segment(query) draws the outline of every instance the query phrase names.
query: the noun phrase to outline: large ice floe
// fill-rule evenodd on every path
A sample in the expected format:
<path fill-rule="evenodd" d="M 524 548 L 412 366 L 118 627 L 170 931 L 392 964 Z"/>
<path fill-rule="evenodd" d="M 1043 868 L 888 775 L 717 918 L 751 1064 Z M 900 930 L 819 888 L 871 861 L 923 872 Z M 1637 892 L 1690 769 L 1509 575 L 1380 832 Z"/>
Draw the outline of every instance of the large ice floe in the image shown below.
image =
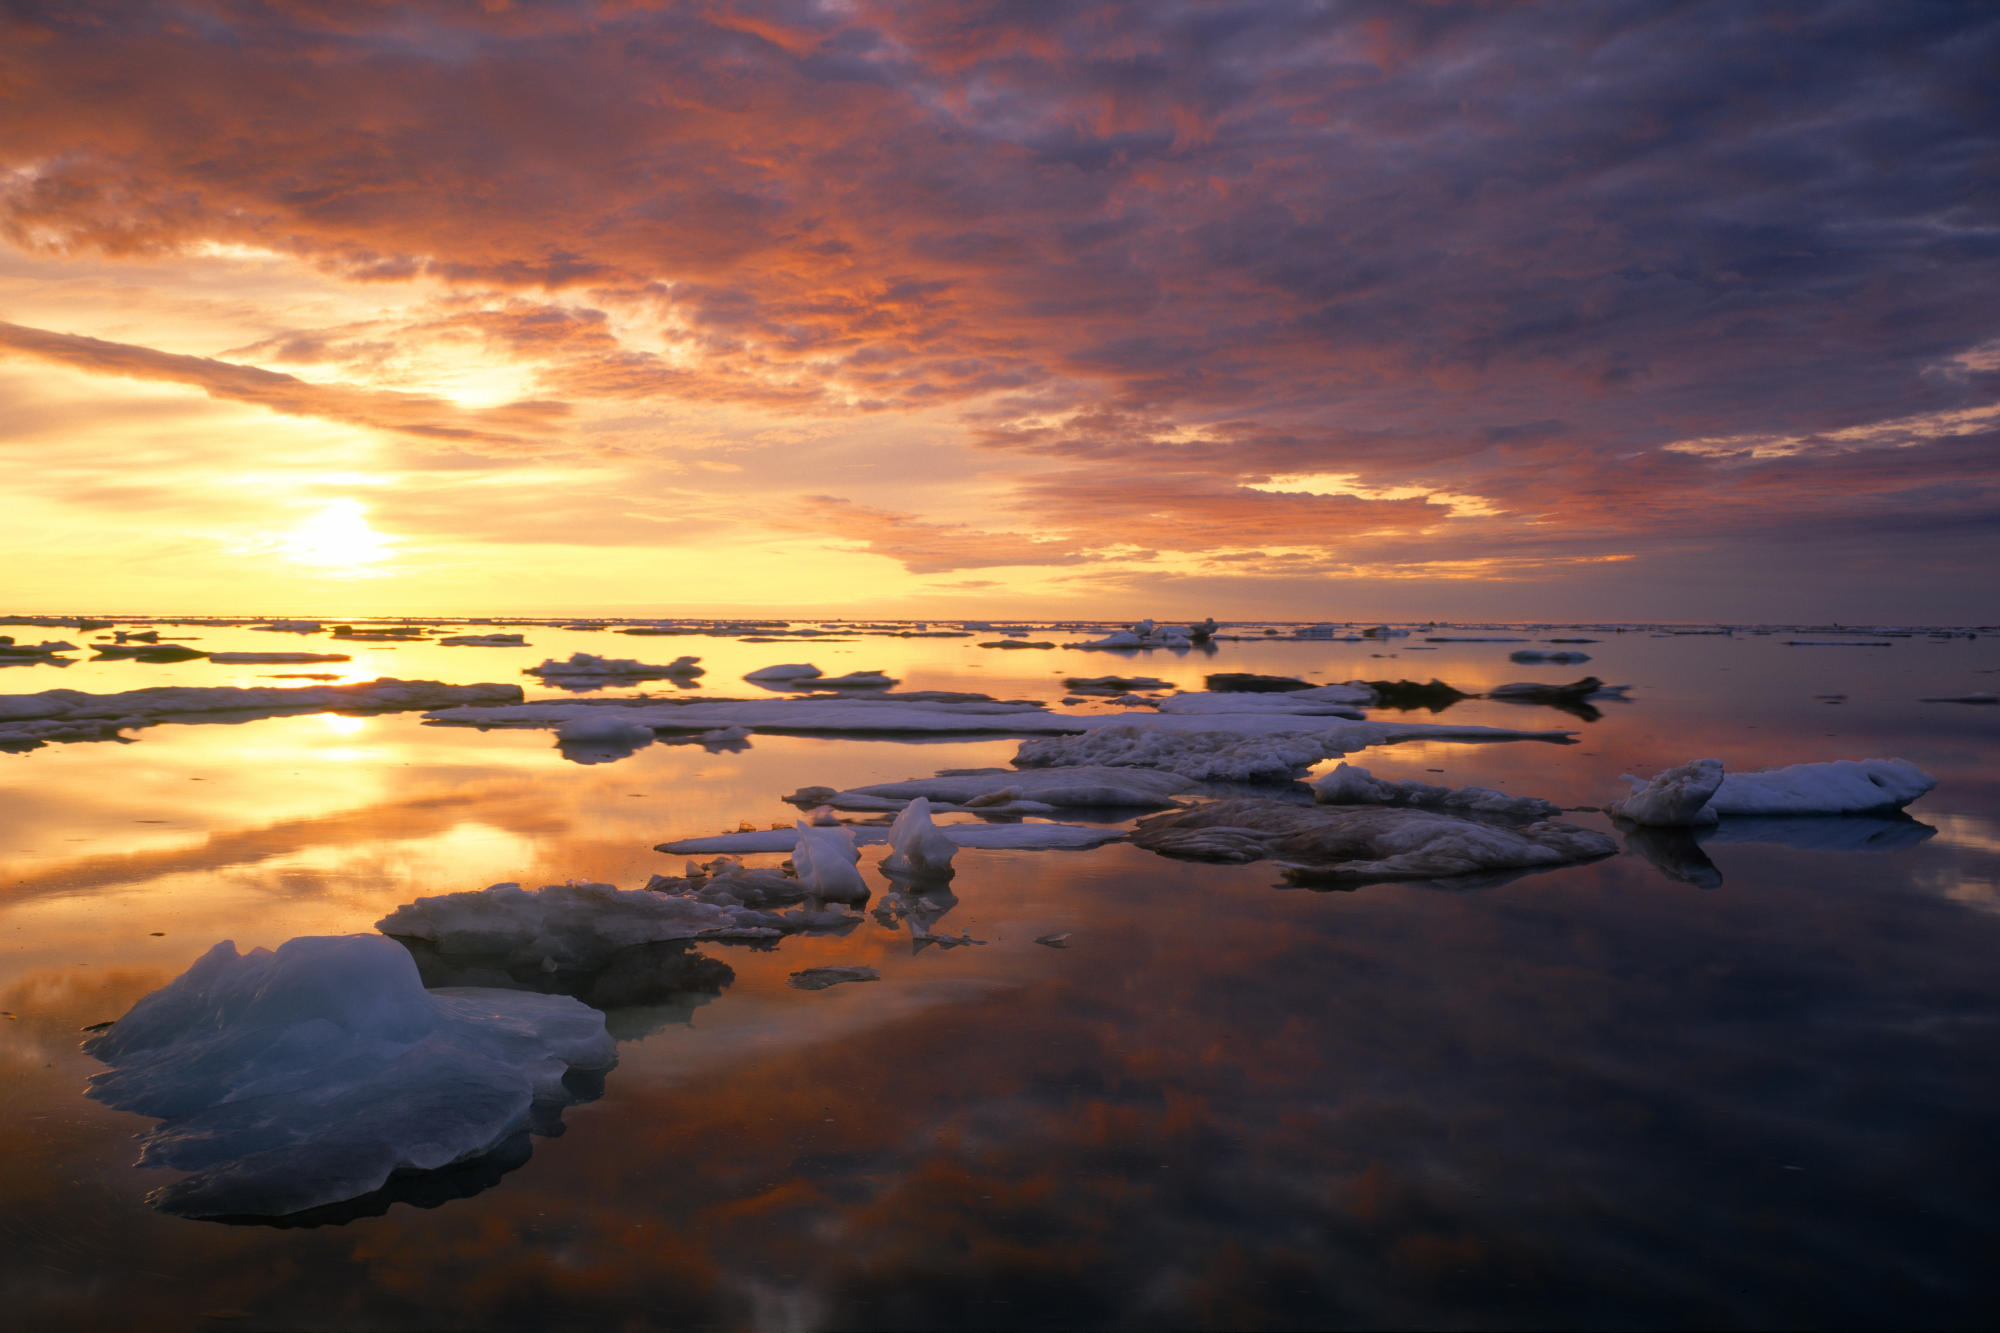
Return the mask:
<path fill-rule="evenodd" d="M 145 998 L 84 1050 L 111 1067 L 91 1080 L 88 1095 L 111 1106 L 161 1119 L 142 1139 L 141 1164 L 192 1173 L 150 1196 L 157 1208 L 200 1218 L 282 1219 L 361 1200 L 412 1174 L 445 1172 L 499 1153 L 518 1165 L 527 1132 L 559 1133 L 561 1108 L 594 1093 L 592 1081 L 617 1060 L 602 1014 L 571 997 L 487 988 L 425 990 L 409 951 L 382 936 L 306 937 L 239 955 L 232 941 L 218 944 L 171 984 Z"/>
<path fill-rule="evenodd" d="M 1618 843 L 1604 834 L 1547 819 L 1515 828 L 1435 810 L 1407 807 L 1308 806 L 1260 798 L 1231 798 L 1142 819 L 1131 836 L 1134 844 L 1168 857 L 1240 863 L 1275 857 L 1293 882 L 1338 885 L 1388 880 L 1427 880 L 1467 884 L 1507 878 L 1516 873 L 1587 861 L 1616 852 Z"/>
<path fill-rule="evenodd" d="M 1528 732 L 1486 727 L 1354 721 L 1281 712 L 1256 712 L 1119 718 L 1079 735 L 1023 742 L 1012 761 L 1022 769 L 1082 765 L 1156 768 L 1199 781 L 1282 782 L 1293 780 L 1321 761 L 1371 747 L 1415 739 L 1485 741 L 1532 739 L 1566 743 L 1574 734 L 1562 731 Z M 1248 695 L 1252 698 L 1292 697 Z"/>
<path fill-rule="evenodd" d="M 1085 850 L 1124 839 L 1127 835 L 1119 829 L 1060 823 L 958 823 L 933 826 L 936 832 L 957 847 L 990 850 Z M 674 855 L 747 854 L 792 851 L 799 836 L 796 828 L 777 828 L 685 838 L 658 844 L 654 850 Z M 892 826 L 847 825 L 858 846 L 890 841 Z"/>
<path fill-rule="evenodd" d="M 58 689 L 23 695 L 0 695 L 0 748 L 30 748 L 43 742 L 112 739 L 123 729 L 145 726 L 166 719 L 193 721 L 227 716 L 227 720 L 315 711 L 354 711 L 447 710 L 458 706 L 518 704 L 524 692 L 511 684 L 453 684 L 385 678 L 346 685 L 224 687 L 154 687 L 103 695 Z"/>
<path fill-rule="evenodd" d="M 1173 795 L 1193 785 L 1188 779 L 1173 773 L 1103 766 L 1032 770 L 992 769 L 947 771 L 932 777 L 869 785 L 841 791 L 823 787 L 807 787 L 785 798 L 788 803 L 808 808 L 822 806 L 851 811 L 898 811 L 920 798 L 931 808 L 996 816 L 1045 815 L 1062 808 L 1156 809 L 1174 804 Z"/>
<path fill-rule="evenodd" d="M 1878 758 L 1807 763 L 1745 773 L 1725 773 L 1720 760 L 1698 760 L 1669 769 L 1648 782 L 1626 775 L 1634 791 L 1607 807 L 1607 813 L 1636 824 L 1659 827 L 1694 827 L 1714 823 L 1723 816 L 1832 816 L 1877 814 L 1901 809 L 1936 787 L 1936 780 L 1907 760 Z"/>
<path fill-rule="evenodd" d="M 1562 808 L 1541 798 L 1518 796 L 1479 786 L 1454 789 L 1413 780 L 1395 781 L 1375 778 L 1368 769 L 1342 763 L 1313 786 L 1314 800 L 1320 804 L 1410 806 L 1519 822 L 1555 817 Z"/>

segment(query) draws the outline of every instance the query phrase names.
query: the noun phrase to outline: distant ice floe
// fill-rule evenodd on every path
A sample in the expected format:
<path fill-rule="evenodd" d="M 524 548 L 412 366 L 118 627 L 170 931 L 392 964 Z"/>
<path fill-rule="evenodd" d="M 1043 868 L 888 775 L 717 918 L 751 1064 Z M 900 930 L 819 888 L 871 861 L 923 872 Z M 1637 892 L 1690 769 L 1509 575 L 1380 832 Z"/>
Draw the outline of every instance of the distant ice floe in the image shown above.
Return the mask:
<path fill-rule="evenodd" d="M 1358 720 L 1364 716 L 1359 707 L 1373 702 L 1373 692 L 1363 685 L 1339 684 L 1282 692 L 1187 692 L 1168 696 L 1158 702 L 1161 713 L 1184 716 L 1224 714 L 1287 714 L 1305 717 L 1334 717 Z"/>
<path fill-rule="evenodd" d="M 818 679 L 822 674 L 820 669 L 810 664 L 776 664 L 746 673 L 742 679 L 760 683 L 806 681 Z"/>
<path fill-rule="evenodd" d="M 1900 810 L 1936 787 L 1936 780 L 1906 759 L 1877 759 L 1806 763 L 1747 773 L 1725 773 L 1720 760 L 1698 760 L 1669 769 L 1648 782 L 1625 775 L 1633 793 L 1609 805 L 1606 812 L 1636 824 L 1658 827 L 1700 827 L 1726 816 L 1828 816 L 1873 814 Z"/>
<path fill-rule="evenodd" d="M 455 646 L 527 647 L 524 633 L 494 633 L 441 637 L 435 641 L 441 644 Z"/>
<path fill-rule="evenodd" d="M 1575 664 L 1591 661 L 1590 655 L 1582 652 L 1568 651 L 1517 650 L 1509 654 L 1509 661 L 1520 664 Z"/>
<path fill-rule="evenodd" d="M 1313 786 L 1314 800 L 1320 804 L 1410 806 L 1523 822 L 1554 817 L 1562 812 L 1560 807 L 1542 798 L 1512 795 L 1484 787 L 1451 788 L 1414 781 L 1392 781 L 1375 778 L 1367 769 L 1342 763 Z"/>
<path fill-rule="evenodd" d="M 306 711 L 349 710 L 448 710 L 460 706 L 517 704 L 524 697 L 520 687 L 508 684 L 452 684 L 386 678 L 344 685 L 229 687 L 155 687 L 101 695 L 60 689 L 22 695 L 0 695 L 0 749 L 27 749 L 45 742 L 112 739 L 123 729 L 147 726 L 164 719 L 197 721 L 211 715 L 270 716 Z"/>
<path fill-rule="evenodd" d="M 697 656 L 682 656 L 669 663 L 656 665 L 629 659 L 616 659 L 577 651 L 566 660 L 547 659 L 537 666 L 524 669 L 524 673 L 566 684 L 577 681 L 600 682 L 652 679 L 691 679 L 705 674 Z"/>
<path fill-rule="evenodd" d="M 1094 677 L 1067 677 L 1064 684 L 1071 693 L 1082 695 L 1122 695 L 1136 691 L 1173 690 L 1171 682 L 1150 677 L 1129 677 L 1114 675 Z"/>
<path fill-rule="evenodd" d="M 254 630 L 303 634 L 323 633 L 324 627 L 321 622 L 308 620 L 274 620 L 253 625 L 247 627 Z"/>
<path fill-rule="evenodd" d="M 1123 754 L 1117 760 L 1097 756 L 1089 741 L 1079 741 L 1073 757 L 1042 756 L 1029 766 L 1114 763 L 1175 767 L 1143 757 L 1146 743 L 1178 756 L 1195 743 L 1165 739 L 1170 732 L 1231 733 L 1220 743 L 1212 736 L 1202 744 L 1227 743 L 1263 736 L 1306 735 L 1321 738 L 1321 759 L 1376 745 L 1415 739 L 1481 741 L 1534 739 L 1561 743 L 1574 739 L 1571 731 L 1527 731 L 1491 727 L 1359 721 L 1279 710 L 1209 714 L 1060 714 L 1030 702 L 946 700 L 904 695 L 764 700 L 663 700 L 601 705 L 556 702 L 448 709 L 428 715 L 426 720 L 441 725 L 554 728 L 585 714 L 614 715 L 660 732 L 693 732 L 740 725 L 754 731 L 859 735 L 936 734 L 1059 735 L 1134 728 L 1163 739 L 1134 745 L 1129 739 L 1102 752 Z"/>
<path fill-rule="evenodd" d="M 497 1153 L 524 1158 L 527 1132 L 559 1132 L 561 1110 L 617 1061 L 603 1014 L 570 997 L 486 988 L 425 990 L 409 951 L 382 936 L 306 937 L 240 956 L 231 941 L 218 944 L 174 982 L 148 996 L 83 1050 L 111 1067 L 90 1081 L 89 1095 L 111 1106 L 161 1119 L 142 1137 L 141 1165 L 193 1173 L 149 1196 L 157 1208 L 183 1216 L 226 1219 L 286 1219 L 362 1199 L 409 1173 L 440 1173 Z"/>
<path fill-rule="evenodd" d="M 1199 627 L 1180 625 L 1158 625 L 1150 618 L 1096 640 L 1064 644 L 1065 648 L 1122 651 L 1135 651 L 1156 648 L 1183 650 L 1191 648 L 1198 642 L 1207 642 L 1213 633 L 1215 626 L 1212 620 Z"/>
<path fill-rule="evenodd" d="M 1595 859 L 1617 852 L 1617 842 L 1604 834 L 1551 820 L 1510 827 L 1433 810 L 1410 807 L 1307 806 L 1261 798 L 1232 798 L 1142 819 L 1130 839 L 1135 845 L 1170 857 L 1239 863 L 1274 857 L 1293 882 L 1334 885 L 1413 879 L 1465 884 Z"/>
<path fill-rule="evenodd" d="M 221 652 L 208 655 L 210 661 L 218 664 L 233 665 L 299 664 L 345 662 L 352 660 L 350 655 L 333 653 L 286 652 Z"/>
<path fill-rule="evenodd" d="M 875 812 L 899 811 L 920 798 L 931 808 L 993 816 L 1045 815 L 1062 808 L 1158 809 L 1174 803 L 1174 794 L 1187 789 L 1192 782 L 1177 774 L 1125 767 L 1068 767 L 1025 770 L 993 769 L 951 771 L 927 778 L 876 784 L 840 791 L 822 787 L 805 788 L 784 799 L 802 807 L 826 806 L 840 810 Z"/>
<path fill-rule="evenodd" d="M 818 991 L 843 983 L 877 981 L 881 976 L 876 969 L 858 965 L 840 965 L 811 968 L 791 973 L 787 984 L 796 989 Z"/>
<path fill-rule="evenodd" d="M 1413 740 L 1493 741 L 1530 740 L 1568 743 L 1575 734 L 1567 731 L 1518 731 L 1490 727 L 1342 720 L 1276 712 L 1113 718 L 1083 734 L 1023 742 L 1013 760 L 1022 769 L 1083 765 L 1131 766 L 1162 769 L 1199 781 L 1282 782 L 1293 780 L 1314 764 L 1374 746 Z"/>
<path fill-rule="evenodd" d="M 957 847 L 990 850 L 1085 850 L 1126 838 L 1122 830 L 1060 823 L 936 824 L 936 831 Z M 735 855 L 792 851 L 799 836 L 795 827 L 685 838 L 658 844 L 654 850 L 673 855 Z M 887 826 L 848 825 L 858 846 L 889 841 L 891 831 Z"/>

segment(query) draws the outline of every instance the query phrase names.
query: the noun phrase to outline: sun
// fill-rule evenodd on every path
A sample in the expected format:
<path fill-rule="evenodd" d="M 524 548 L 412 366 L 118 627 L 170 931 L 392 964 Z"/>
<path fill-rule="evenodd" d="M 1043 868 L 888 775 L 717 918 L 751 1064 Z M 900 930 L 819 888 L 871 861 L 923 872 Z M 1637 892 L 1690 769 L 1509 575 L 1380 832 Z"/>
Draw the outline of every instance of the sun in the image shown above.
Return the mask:
<path fill-rule="evenodd" d="M 355 499 L 339 499 L 327 502 L 318 513 L 303 521 L 283 542 L 284 557 L 301 565 L 311 566 L 335 577 L 366 577 L 383 571 L 374 568 L 390 559 L 395 554 L 389 538 L 368 525 L 366 505 Z"/>

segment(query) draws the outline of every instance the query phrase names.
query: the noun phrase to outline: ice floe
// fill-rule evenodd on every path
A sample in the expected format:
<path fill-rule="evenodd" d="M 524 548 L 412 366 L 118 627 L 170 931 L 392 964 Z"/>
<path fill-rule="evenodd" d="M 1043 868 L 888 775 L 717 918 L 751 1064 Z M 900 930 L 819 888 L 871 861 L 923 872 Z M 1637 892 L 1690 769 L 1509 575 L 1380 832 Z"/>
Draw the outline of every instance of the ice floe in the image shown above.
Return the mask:
<path fill-rule="evenodd" d="M 1378 779 L 1367 769 L 1342 763 L 1313 786 L 1314 800 L 1322 804 L 1412 806 L 1521 822 L 1554 817 L 1562 808 L 1541 798 L 1514 795 L 1478 786 L 1455 789 L 1413 780 L 1398 781 Z"/>
<path fill-rule="evenodd" d="M 512 684 L 452 684 L 387 678 L 344 685 L 227 687 L 154 687 L 102 695 L 60 689 L 22 695 L 0 695 L 0 748 L 30 748 L 43 742 L 110 739 L 123 729 L 146 726 L 164 719 L 199 720 L 205 715 L 267 716 L 304 711 L 350 711 L 446 710 L 465 705 L 506 705 L 522 699 L 521 688 Z"/>
<path fill-rule="evenodd" d="M 1333 883 L 1404 879 L 1461 881 L 1471 877 L 1556 867 L 1613 854 L 1618 843 L 1604 834 L 1551 820 L 1513 828 L 1433 810 L 1405 807 L 1306 806 L 1261 798 L 1232 798 L 1142 819 L 1132 835 L 1133 844 L 1169 857 L 1240 863 L 1273 857 L 1285 866 L 1287 877 L 1299 882 Z"/>
<path fill-rule="evenodd" d="M 911 800 L 897 815 L 889 830 L 890 853 L 878 866 L 883 873 L 902 879 L 942 882 L 953 877 L 952 860 L 959 846 L 933 823 L 928 799 L 920 796 Z"/>
<path fill-rule="evenodd" d="M 525 635 L 521 633 L 495 633 L 441 637 L 435 641 L 443 645 L 458 646 L 522 647 L 526 645 Z"/>
<path fill-rule="evenodd" d="M 1068 823 L 936 824 L 936 831 L 958 847 L 988 850 L 1085 850 L 1126 838 L 1122 830 L 1069 824 Z M 686 838 L 658 844 L 654 850 L 673 855 L 745 854 L 793 851 L 798 835 L 795 827 Z M 888 841 L 889 826 L 847 825 L 859 846 Z"/>
<path fill-rule="evenodd" d="M 876 981 L 880 979 L 879 971 L 869 967 L 855 965 L 851 966 L 824 966 L 793 972 L 788 978 L 788 985 L 796 989 L 809 990 L 822 990 L 841 983 Z"/>
<path fill-rule="evenodd" d="M 193 1173 L 151 1195 L 156 1207 L 180 1215 L 215 1218 L 284 1218 L 367 1196 L 399 1173 L 440 1171 L 499 1150 L 531 1129 L 555 1131 L 562 1107 L 578 1099 L 566 1075 L 603 1072 L 617 1060 L 602 1014 L 570 997 L 485 988 L 426 990 L 409 951 L 382 936 L 306 937 L 239 955 L 231 941 L 218 944 L 174 982 L 148 996 L 84 1050 L 111 1067 L 91 1080 L 88 1095 L 113 1107 L 156 1117 L 163 1122 L 142 1136 L 141 1164 Z"/>
<path fill-rule="evenodd" d="M 814 680 L 822 675 L 821 670 L 812 664 L 776 664 L 746 673 L 742 679 L 758 683 L 804 681 Z"/>
<path fill-rule="evenodd" d="M 623 680 L 693 678 L 706 673 L 698 664 L 700 659 L 694 656 L 683 656 L 665 664 L 650 664 L 631 659 L 616 659 L 577 651 L 566 660 L 547 659 L 538 666 L 527 668 L 523 672 L 557 682 L 587 681 L 592 683 Z"/>
<path fill-rule="evenodd" d="M 1177 774 L 1126 767 L 1072 766 L 1022 770 L 1006 769 L 954 770 L 928 778 L 867 785 L 840 792 L 821 787 L 808 787 L 784 799 L 803 808 L 823 805 L 842 810 L 865 811 L 900 810 L 920 797 L 932 808 L 996 815 L 1046 814 L 1060 808 L 1156 809 L 1173 804 L 1173 795 L 1193 784 Z"/>
<path fill-rule="evenodd" d="M 1079 765 L 1157 768 L 1200 781 L 1284 782 L 1294 779 L 1315 763 L 1364 749 L 1409 740 L 1495 741 L 1528 739 L 1564 743 L 1574 734 L 1561 731 L 1524 732 L 1498 728 L 1316 718 L 1281 712 L 1115 718 L 1080 735 L 1024 741 L 1013 760 L 1022 769 Z"/>
<path fill-rule="evenodd" d="M 1574 664 L 1591 661 L 1590 655 L 1582 652 L 1568 651 L 1517 650 L 1509 654 L 1509 661 L 1521 664 Z"/>
<path fill-rule="evenodd" d="M 1113 675 L 1093 677 L 1067 677 L 1064 682 L 1067 690 L 1080 695 L 1120 695 L 1135 691 L 1148 691 L 1169 690 L 1173 688 L 1170 682 L 1150 677 L 1129 677 Z"/>
<path fill-rule="evenodd" d="M 350 655 L 334 653 L 286 652 L 220 652 L 208 654 L 209 660 L 217 664 L 232 665 L 302 664 L 344 662 L 352 660 Z"/>
<path fill-rule="evenodd" d="M 1724 772 L 1719 760 L 1701 760 L 1671 768 L 1647 782 L 1625 775 L 1634 792 L 1607 807 L 1607 812 L 1636 824 L 1669 827 L 1701 826 L 1725 816 L 1824 816 L 1869 814 L 1900 810 L 1935 787 L 1936 780 L 1905 759 L 1874 759 L 1804 763 L 1775 769 L 1737 773 Z M 1698 804 L 1695 798 L 1706 790 L 1709 794 Z"/>

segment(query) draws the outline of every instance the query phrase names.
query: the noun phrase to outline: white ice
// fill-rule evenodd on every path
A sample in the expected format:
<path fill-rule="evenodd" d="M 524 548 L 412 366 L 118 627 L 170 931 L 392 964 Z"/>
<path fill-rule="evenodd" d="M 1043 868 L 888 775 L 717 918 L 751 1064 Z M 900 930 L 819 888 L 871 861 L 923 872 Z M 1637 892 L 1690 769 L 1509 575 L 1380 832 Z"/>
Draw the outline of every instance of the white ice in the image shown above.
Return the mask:
<path fill-rule="evenodd" d="M 608 1070 L 617 1060 L 602 1014 L 569 997 L 482 988 L 425 990 L 408 950 L 381 936 L 305 937 L 239 956 L 232 941 L 218 944 L 175 981 L 150 995 L 83 1049 L 112 1068 L 92 1078 L 89 1095 L 114 1107 L 162 1118 L 142 1139 L 141 1164 L 194 1172 L 154 1196 L 159 1207 L 184 1215 L 277 1217 L 356 1198 L 382 1187 L 393 1172 L 433 1170 L 485 1154 L 530 1127 L 532 1114 L 544 1128 L 568 1100 L 562 1077 L 571 1069 Z"/>
<path fill-rule="evenodd" d="M 880 869 L 889 875 L 916 880 L 948 880 L 953 874 L 951 862 L 959 846 L 932 822 L 929 801 L 923 797 L 916 797 L 901 810 L 890 827 L 889 838 L 892 852 L 880 862 Z"/>
<path fill-rule="evenodd" d="M 869 891 L 857 868 L 859 854 L 852 834 L 843 826 L 821 826 L 801 820 L 796 823 L 792 855 L 794 869 L 801 884 L 813 896 L 833 901 L 847 902 L 866 898 Z"/>
<path fill-rule="evenodd" d="M 314 710 L 446 710 L 463 705 L 502 705 L 519 702 L 523 694 L 518 686 L 503 684 L 451 685 L 433 681 L 406 681 L 386 678 L 354 684 L 295 687 L 154 687 L 101 695 L 61 689 L 23 695 L 0 695 L 0 745 L 106 738 L 127 727 L 143 726 L 163 717 L 192 718 L 208 713 L 278 714 Z"/>
<path fill-rule="evenodd" d="M 525 635 L 520 633 L 494 633 L 443 637 L 435 641 L 441 644 L 456 646 L 480 646 L 513 647 L 526 646 Z"/>
<path fill-rule="evenodd" d="M 557 968 L 587 971 L 601 966 L 614 954 L 641 944 L 694 939 L 743 924 L 740 914 L 726 907 L 643 890 L 621 890 L 610 884 L 582 882 L 525 890 L 517 883 L 498 883 L 478 891 L 423 897 L 400 907 L 376 924 L 384 934 L 429 942 L 441 956 L 547 959 Z"/>
<path fill-rule="evenodd" d="M 914 799 L 924 799 L 940 808 L 975 811 L 986 814 L 1042 814 L 1061 807 L 1111 807 L 1156 808 L 1172 804 L 1174 794 L 1192 785 L 1188 779 L 1176 774 L 1125 767 L 1093 766 L 1031 769 L 988 769 L 947 772 L 933 777 L 867 785 L 840 792 L 811 787 L 786 799 L 795 804 L 829 805 L 836 809 L 863 810 L 901 809 Z"/>
<path fill-rule="evenodd" d="M 705 674 L 705 669 L 698 666 L 699 657 L 683 656 L 667 664 L 657 665 L 644 663 L 633 659 L 617 659 L 576 651 L 566 662 L 548 658 L 538 666 L 526 669 L 528 674 L 555 678 L 640 677 L 648 678 L 691 677 Z"/>
<path fill-rule="evenodd" d="M 820 669 L 810 664 L 776 664 L 746 673 L 742 679 L 755 682 L 779 682 L 816 679 L 822 675 Z"/>
<path fill-rule="evenodd" d="M 1724 779 L 1724 767 L 1720 760 L 1709 758 L 1692 761 L 1664 771 L 1648 782 L 1624 774 L 1620 776 L 1634 787 L 1631 794 L 1606 806 L 1606 813 L 1639 825 L 1654 827 L 1694 827 L 1716 823 L 1718 813 L 1708 804 Z"/>
<path fill-rule="evenodd" d="M 1116 829 L 1056 823 L 982 824 L 942 824 L 933 827 L 957 847 L 990 850 L 1082 850 L 1124 839 L 1126 833 Z M 743 854 L 793 851 L 798 837 L 796 829 L 772 829 L 689 838 L 658 844 L 655 850 L 674 855 Z M 847 825 L 860 846 L 888 841 L 889 828 L 882 826 Z"/>
<path fill-rule="evenodd" d="M 1934 788 L 1937 780 L 1906 760 L 1887 758 L 1797 764 L 1775 769 L 1725 775 L 1709 806 L 1719 815 L 1801 815 L 1874 813 L 1905 807 Z"/>

